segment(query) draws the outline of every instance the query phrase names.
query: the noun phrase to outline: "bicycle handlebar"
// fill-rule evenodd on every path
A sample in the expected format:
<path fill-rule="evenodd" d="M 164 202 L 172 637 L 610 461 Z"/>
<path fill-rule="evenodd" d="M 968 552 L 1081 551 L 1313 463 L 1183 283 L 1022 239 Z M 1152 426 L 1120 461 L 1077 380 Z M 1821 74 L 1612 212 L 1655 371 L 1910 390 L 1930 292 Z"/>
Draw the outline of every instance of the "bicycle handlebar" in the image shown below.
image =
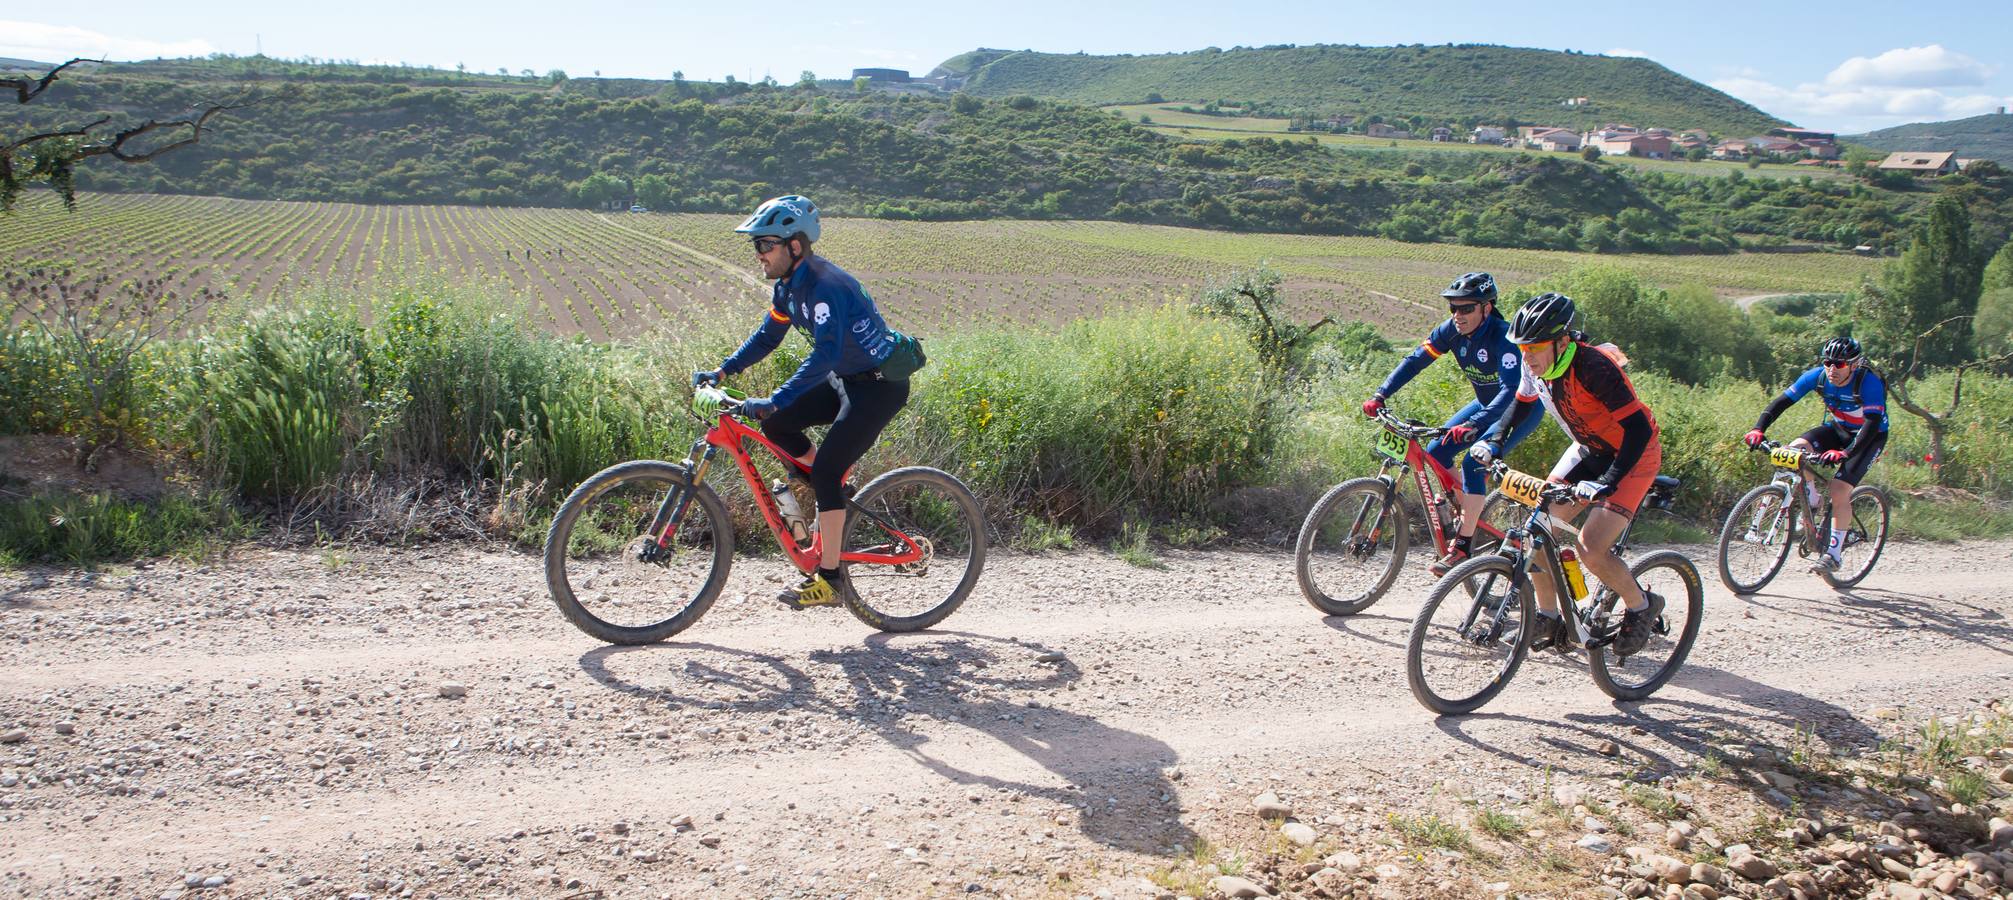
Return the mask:
<path fill-rule="evenodd" d="M 1835 468 L 1843 463 L 1828 464 L 1819 459 L 1819 452 L 1813 449 L 1801 451 L 1803 464 L 1808 466 L 1823 465 L 1830 465 Z M 1748 447 L 1752 452 L 1770 452 L 1788 445 L 1775 441 L 1765 439 L 1759 443 Z"/>
<path fill-rule="evenodd" d="M 1379 410 L 1376 420 L 1380 425 L 1405 437 L 1424 440 L 1429 440 L 1443 435 L 1448 429 L 1444 427 L 1428 425 L 1402 420 L 1386 407 Z"/>
<path fill-rule="evenodd" d="M 1558 484 L 1547 481 L 1540 494 L 1540 499 L 1547 503 L 1578 503 L 1578 499 L 1570 485 Z M 1488 474 L 1500 481 L 1514 471 L 1505 461 L 1496 460 L 1487 469 Z"/>

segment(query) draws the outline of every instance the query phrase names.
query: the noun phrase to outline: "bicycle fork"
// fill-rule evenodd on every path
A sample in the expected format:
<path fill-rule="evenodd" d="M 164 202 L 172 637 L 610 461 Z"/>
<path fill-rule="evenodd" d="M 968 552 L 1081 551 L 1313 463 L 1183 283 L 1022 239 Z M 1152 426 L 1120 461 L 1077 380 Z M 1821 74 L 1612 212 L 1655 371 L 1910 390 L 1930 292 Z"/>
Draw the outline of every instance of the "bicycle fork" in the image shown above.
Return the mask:
<path fill-rule="evenodd" d="M 673 537 L 688 511 L 693 497 L 717 449 L 702 439 L 694 444 L 682 466 L 686 473 L 683 483 L 673 486 L 664 496 L 646 534 L 652 538 L 644 542 L 638 552 L 639 561 L 647 563 L 658 562 L 675 553 Z"/>

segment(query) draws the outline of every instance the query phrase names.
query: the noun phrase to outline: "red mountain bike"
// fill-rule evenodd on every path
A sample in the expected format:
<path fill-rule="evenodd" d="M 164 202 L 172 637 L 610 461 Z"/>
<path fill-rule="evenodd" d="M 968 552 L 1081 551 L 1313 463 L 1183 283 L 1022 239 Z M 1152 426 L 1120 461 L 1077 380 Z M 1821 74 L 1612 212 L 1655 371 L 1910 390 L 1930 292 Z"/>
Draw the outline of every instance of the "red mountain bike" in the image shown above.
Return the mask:
<path fill-rule="evenodd" d="M 712 605 L 727 583 L 735 552 L 734 528 L 726 502 L 703 480 L 716 456 L 724 452 L 739 470 L 761 518 L 790 563 L 805 574 L 817 566 L 825 536 L 785 513 L 785 506 L 812 502 L 765 486 L 752 454 L 758 449 L 772 456 L 797 479 L 808 477 L 808 469 L 740 418 L 743 395 L 710 387 L 694 391 L 693 415 L 709 428 L 680 463 L 643 459 L 614 465 L 586 479 L 564 502 L 550 526 L 544 552 L 548 587 L 561 612 L 586 634 L 613 644 L 641 644 L 663 640 L 693 625 Z M 980 505 L 965 485 L 948 473 L 928 467 L 904 467 L 884 473 L 850 496 L 841 556 L 852 590 L 841 590 L 843 605 L 865 624 L 883 631 L 913 631 L 933 626 L 955 611 L 971 592 L 984 566 L 988 538 Z"/>
<path fill-rule="evenodd" d="M 1372 606 L 1391 587 L 1404 563 L 1413 534 L 1401 482 L 1391 469 L 1413 474 L 1426 524 L 1425 536 L 1431 541 L 1436 557 L 1449 549 L 1456 531 L 1451 500 L 1455 488 L 1453 474 L 1426 455 L 1423 443 L 1441 435 L 1446 429 L 1400 418 L 1385 410 L 1375 419 L 1382 428 L 1372 448 L 1381 459 L 1379 474 L 1348 480 L 1328 490 L 1307 514 L 1295 543 L 1296 578 L 1306 599 L 1326 615 L 1351 615 Z M 1471 544 L 1471 556 L 1493 553 L 1505 535 L 1497 521 L 1509 505 L 1492 496 L 1485 506 Z"/>

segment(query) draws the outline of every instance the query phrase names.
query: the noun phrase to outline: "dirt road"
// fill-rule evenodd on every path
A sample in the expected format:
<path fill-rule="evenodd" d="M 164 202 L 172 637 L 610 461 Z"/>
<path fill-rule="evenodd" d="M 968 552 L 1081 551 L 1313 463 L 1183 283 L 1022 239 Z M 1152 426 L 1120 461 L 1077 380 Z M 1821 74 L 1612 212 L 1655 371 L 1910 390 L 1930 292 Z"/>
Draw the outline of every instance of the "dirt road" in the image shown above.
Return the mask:
<path fill-rule="evenodd" d="M 1909 718 L 1974 707 L 2013 686 L 2013 560 L 2001 545 L 1896 545 L 1862 588 L 1839 595 L 1806 573 L 1786 572 L 1767 595 L 1737 600 L 1709 581 L 1704 632 L 1686 670 L 1652 701 L 1617 706 L 1597 692 L 1579 662 L 1534 658 L 1510 690 L 1476 717 L 1435 720 L 1406 693 L 1401 648 L 1413 605 L 1430 580 L 1417 568 L 1381 604 L 1352 619 L 1324 619 L 1299 599 L 1285 554 L 1173 552 L 1164 571 L 1134 568 L 1106 555 L 995 556 L 974 598 L 937 633 L 879 636 L 836 609 L 791 612 L 768 600 L 785 573 L 743 561 L 719 606 L 678 640 L 649 648 L 607 648 L 571 629 L 546 600 L 535 557 L 454 548 L 310 553 L 248 549 L 207 565 L 172 563 L 102 575 L 50 570 L 0 575 L 0 819 L 0 893 L 41 896 L 594 896 L 1150 896 L 1172 892 L 1145 880 L 1202 839 L 1223 847 L 1251 839 L 1253 796 L 1272 791 L 1318 832 L 1317 850 L 1350 849 L 1391 866 L 1382 882 L 1392 894 L 1483 892 L 1458 857 L 1400 853 L 1386 816 L 1457 800 L 1515 809 L 1556 782 L 1598 784 L 1631 771 L 1684 772 L 1721 747 L 1790 740 L 1799 728 L 1830 747 L 1869 746 Z"/>

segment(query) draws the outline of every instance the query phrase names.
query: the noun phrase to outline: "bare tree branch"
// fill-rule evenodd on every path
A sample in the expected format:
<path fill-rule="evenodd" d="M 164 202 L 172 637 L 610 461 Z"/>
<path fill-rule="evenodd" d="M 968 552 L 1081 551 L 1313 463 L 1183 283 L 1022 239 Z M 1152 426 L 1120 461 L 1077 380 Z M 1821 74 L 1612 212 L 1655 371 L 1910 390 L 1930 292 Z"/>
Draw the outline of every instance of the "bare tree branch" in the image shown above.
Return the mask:
<path fill-rule="evenodd" d="M 241 98 L 239 102 L 209 106 L 198 115 L 170 121 L 149 120 L 141 125 L 117 132 L 107 142 L 79 147 L 77 159 L 108 154 L 114 158 L 129 163 L 146 162 L 166 152 L 197 143 L 210 119 L 218 114 L 254 106 L 264 98 Z M 160 130 L 187 127 L 190 131 L 186 138 L 147 151 L 135 153 L 123 149 L 127 142 L 143 135 Z"/>
<path fill-rule="evenodd" d="M 39 79 L 15 78 L 0 79 L 0 90 L 9 89 L 16 91 L 20 105 L 28 103 L 49 87 L 63 70 L 80 63 L 105 63 L 102 59 L 73 58 L 51 70 Z"/>
<path fill-rule="evenodd" d="M 33 134 L 0 145 L 0 212 L 11 211 L 14 200 L 29 182 L 46 182 L 60 194 L 66 206 L 75 208 L 72 180 L 76 163 L 100 155 L 128 163 L 144 163 L 170 152 L 199 142 L 214 116 L 260 104 L 272 95 L 247 92 L 229 100 L 193 107 L 181 118 L 165 121 L 152 119 L 93 141 L 94 132 L 113 121 L 110 115 L 78 128 Z M 76 57 L 36 79 L 21 77 L 0 79 L 0 89 L 12 88 L 23 105 L 41 95 L 63 71 L 78 63 L 103 61 Z M 185 131 L 180 138 L 148 149 L 135 142 L 149 135 Z"/>

